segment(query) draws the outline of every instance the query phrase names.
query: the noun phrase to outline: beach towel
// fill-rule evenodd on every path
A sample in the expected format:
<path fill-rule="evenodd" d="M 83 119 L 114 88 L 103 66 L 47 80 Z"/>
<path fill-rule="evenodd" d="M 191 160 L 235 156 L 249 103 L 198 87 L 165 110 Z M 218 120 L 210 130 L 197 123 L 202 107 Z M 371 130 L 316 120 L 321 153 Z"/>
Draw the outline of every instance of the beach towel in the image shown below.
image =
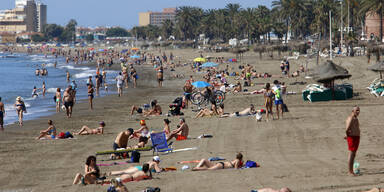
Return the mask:
<path fill-rule="evenodd" d="M 248 160 L 245 164 L 244 168 L 254 168 L 259 167 L 261 166 L 256 163 L 256 162 Z"/>

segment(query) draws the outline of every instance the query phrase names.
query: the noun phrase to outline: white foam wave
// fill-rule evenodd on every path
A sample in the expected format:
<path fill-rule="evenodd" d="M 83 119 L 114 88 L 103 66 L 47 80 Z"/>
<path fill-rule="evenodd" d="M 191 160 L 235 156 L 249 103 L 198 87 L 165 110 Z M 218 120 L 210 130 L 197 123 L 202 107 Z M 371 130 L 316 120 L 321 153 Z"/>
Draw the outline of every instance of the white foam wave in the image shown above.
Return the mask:
<path fill-rule="evenodd" d="M 90 76 L 94 76 L 92 75 L 95 74 L 90 71 L 86 71 L 81 73 L 79 73 L 72 76 L 77 79 L 86 78 Z"/>
<path fill-rule="evenodd" d="M 57 89 L 58 88 L 49 88 L 45 91 L 48 93 L 56 93 Z"/>

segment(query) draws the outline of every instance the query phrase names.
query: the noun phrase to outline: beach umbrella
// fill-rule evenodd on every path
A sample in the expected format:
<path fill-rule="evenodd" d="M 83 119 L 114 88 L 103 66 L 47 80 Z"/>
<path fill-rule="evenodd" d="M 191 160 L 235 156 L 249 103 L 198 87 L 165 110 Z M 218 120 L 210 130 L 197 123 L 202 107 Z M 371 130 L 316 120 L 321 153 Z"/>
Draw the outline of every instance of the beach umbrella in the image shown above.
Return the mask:
<path fill-rule="evenodd" d="M 343 79 L 351 77 L 351 74 L 344 68 L 336 64 L 329 60 L 323 64 L 313 69 L 313 72 L 311 76 L 318 82 L 323 83 L 327 83 L 332 82 L 337 79 Z"/>
<path fill-rule="evenodd" d="M 219 65 L 213 62 L 207 62 L 202 65 L 203 68 L 212 67 L 216 67 Z"/>
<path fill-rule="evenodd" d="M 137 55 L 133 55 L 131 56 L 130 57 L 130 58 L 137 59 L 139 59 L 141 57 Z"/>
<path fill-rule="evenodd" d="M 104 52 L 106 50 L 102 49 L 99 49 L 99 52 Z"/>
<path fill-rule="evenodd" d="M 382 79 L 382 73 L 384 70 L 384 62 L 379 62 L 367 68 L 373 71 L 380 72 L 380 79 Z"/>
<path fill-rule="evenodd" d="M 124 49 L 120 52 L 122 53 L 126 53 L 128 50 L 129 49 Z"/>
<path fill-rule="evenodd" d="M 94 48 L 88 48 L 88 50 L 94 50 Z"/>
<path fill-rule="evenodd" d="M 131 49 L 131 50 L 135 50 L 135 51 L 140 49 L 138 48 L 134 48 L 136 47 L 132 48 Z"/>
<path fill-rule="evenodd" d="M 202 62 L 200 63 L 205 62 L 206 62 L 206 59 L 204 58 L 199 57 L 197 58 L 196 58 L 192 61 L 197 62 Z"/>
<path fill-rule="evenodd" d="M 206 87 L 211 86 L 210 84 L 204 81 L 195 81 L 197 82 L 193 82 L 192 85 L 197 88 L 202 88 Z"/>

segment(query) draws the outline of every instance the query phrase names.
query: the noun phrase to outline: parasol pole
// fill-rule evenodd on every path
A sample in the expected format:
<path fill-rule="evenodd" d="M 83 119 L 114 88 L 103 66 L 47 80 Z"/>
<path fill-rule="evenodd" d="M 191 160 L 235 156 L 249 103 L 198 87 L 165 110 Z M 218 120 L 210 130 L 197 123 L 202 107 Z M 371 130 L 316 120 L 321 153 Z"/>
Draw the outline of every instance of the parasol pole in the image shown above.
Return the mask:
<path fill-rule="evenodd" d="M 330 10 L 329 13 L 329 27 L 330 37 L 329 35 L 330 43 L 330 48 L 329 52 L 330 56 L 330 60 L 332 60 L 332 25 L 331 27 L 332 23 L 332 19 L 331 21 L 332 15 L 330 14 L 332 14 Z"/>

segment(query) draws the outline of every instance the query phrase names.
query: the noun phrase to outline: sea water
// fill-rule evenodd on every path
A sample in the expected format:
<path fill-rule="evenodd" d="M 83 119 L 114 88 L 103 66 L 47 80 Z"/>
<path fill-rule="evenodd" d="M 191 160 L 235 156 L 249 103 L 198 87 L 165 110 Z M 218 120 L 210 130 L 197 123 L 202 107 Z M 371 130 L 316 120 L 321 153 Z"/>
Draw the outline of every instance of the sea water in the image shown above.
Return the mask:
<path fill-rule="evenodd" d="M 53 56 L 17 54 L 0 53 L 0 97 L 2 97 L 2 101 L 5 105 L 6 114 L 4 120 L 5 125 L 15 123 L 17 120 L 17 114 L 14 105 L 16 97 L 21 95 L 26 105 L 27 109 L 27 113 L 24 114 L 24 120 L 29 120 L 55 113 L 55 102 L 53 98 L 57 88 L 61 88 L 62 94 L 64 90 L 71 82 L 66 82 L 66 73 L 68 70 L 71 75 L 71 81 L 75 80 L 78 86 L 78 90 L 76 96 L 78 100 L 87 98 L 87 90 L 86 81 L 89 76 L 96 76 L 96 68 L 75 65 L 72 63 L 66 64 L 64 58 L 56 58 Z M 42 89 L 38 90 L 38 97 L 32 97 L 32 92 L 34 85 L 37 89 L 42 88 L 43 81 L 46 85 L 46 93 L 44 98 L 42 94 Z M 36 76 L 35 71 L 37 68 L 42 69 L 42 63 L 48 71 L 48 76 Z M 107 81 L 109 85 L 114 85 L 113 80 L 117 72 L 113 71 L 107 71 Z M 106 96 L 103 85 L 100 89 L 100 96 Z M 95 80 L 93 77 L 93 81 L 95 85 Z"/>

